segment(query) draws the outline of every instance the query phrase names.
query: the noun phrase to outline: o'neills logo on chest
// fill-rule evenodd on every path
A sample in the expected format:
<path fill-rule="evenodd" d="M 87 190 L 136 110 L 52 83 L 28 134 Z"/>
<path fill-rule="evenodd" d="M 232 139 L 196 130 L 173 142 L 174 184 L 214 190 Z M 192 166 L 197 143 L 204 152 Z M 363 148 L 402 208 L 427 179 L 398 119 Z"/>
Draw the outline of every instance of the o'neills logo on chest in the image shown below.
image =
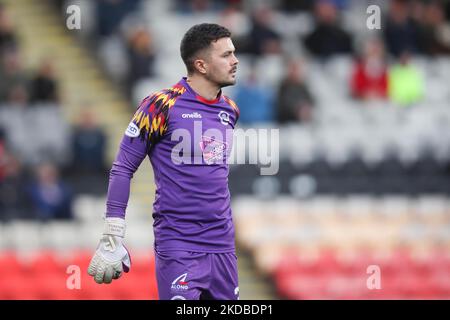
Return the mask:
<path fill-rule="evenodd" d="M 180 116 L 184 119 L 201 119 L 202 117 L 202 115 L 201 114 L 197 112 L 192 112 L 194 113 L 185 113 Z"/>

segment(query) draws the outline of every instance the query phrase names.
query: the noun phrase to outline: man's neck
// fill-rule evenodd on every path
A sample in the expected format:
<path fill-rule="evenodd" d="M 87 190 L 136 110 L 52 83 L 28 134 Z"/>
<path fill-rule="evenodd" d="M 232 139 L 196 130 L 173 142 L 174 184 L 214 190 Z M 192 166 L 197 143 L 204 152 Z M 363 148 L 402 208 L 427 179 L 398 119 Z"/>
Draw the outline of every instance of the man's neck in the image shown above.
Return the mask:
<path fill-rule="evenodd" d="M 192 75 L 187 77 L 187 82 L 196 93 L 207 100 L 215 100 L 220 92 L 220 87 L 212 83 L 206 79 L 197 75 Z"/>

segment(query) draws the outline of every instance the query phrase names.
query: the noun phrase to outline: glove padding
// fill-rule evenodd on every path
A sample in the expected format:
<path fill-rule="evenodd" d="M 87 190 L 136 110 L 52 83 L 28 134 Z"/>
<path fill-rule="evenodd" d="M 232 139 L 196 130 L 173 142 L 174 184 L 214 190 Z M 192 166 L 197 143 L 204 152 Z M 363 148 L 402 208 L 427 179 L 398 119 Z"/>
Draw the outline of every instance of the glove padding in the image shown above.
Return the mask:
<path fill-rule="evenodd" d="M 119 279 L 123 272 L 129 272 L 131 265 L 131 259 L 129 253 L 123 244 L 123 240 L 125 233 L 125 220 L 118 218 L 106 218 L 105 229 L 103 236 L 92 259 L 88 268 L 88 274 L 94 277 L 95 281 L 100 284 L 104 283 L 108 284 L 112 282 L 113 279 Z"/>

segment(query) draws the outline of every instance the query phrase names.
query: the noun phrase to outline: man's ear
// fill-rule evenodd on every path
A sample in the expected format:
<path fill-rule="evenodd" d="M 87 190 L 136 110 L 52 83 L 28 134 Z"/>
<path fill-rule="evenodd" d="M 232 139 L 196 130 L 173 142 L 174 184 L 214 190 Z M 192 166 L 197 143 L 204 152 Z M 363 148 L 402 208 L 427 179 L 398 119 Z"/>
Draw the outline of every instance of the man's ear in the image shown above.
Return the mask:
<path fill-rule="evenodd" d="M 207 64 L 205 60 L 201 59 L 198 59 L 194 60 L 194 66 L 197 71 L 202 74 L 206 74 L 206 66 Z"/>

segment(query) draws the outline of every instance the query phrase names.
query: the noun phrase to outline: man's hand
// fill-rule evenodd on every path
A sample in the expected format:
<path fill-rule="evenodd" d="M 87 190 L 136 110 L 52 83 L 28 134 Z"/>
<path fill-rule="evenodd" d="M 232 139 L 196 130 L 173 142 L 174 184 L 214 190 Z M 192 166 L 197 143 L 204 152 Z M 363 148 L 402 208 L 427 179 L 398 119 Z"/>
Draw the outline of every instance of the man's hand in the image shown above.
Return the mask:
<path fill-rule="evenodd" d="M 88 268 L 88 274 L 94 277 L 94 280 L 99 284 L 104 283 L 108 284 L 112 282 L 113 279 L 117 279 L 121 276 L 123 271 L 128 272 L 131 266 L 131 259 L 129 254 L 123 243 L 123 239 L 125 235 L 125 220 L 120 218 L 106 218 L 105 223 L 105 229 L 102 237 Z"/>

